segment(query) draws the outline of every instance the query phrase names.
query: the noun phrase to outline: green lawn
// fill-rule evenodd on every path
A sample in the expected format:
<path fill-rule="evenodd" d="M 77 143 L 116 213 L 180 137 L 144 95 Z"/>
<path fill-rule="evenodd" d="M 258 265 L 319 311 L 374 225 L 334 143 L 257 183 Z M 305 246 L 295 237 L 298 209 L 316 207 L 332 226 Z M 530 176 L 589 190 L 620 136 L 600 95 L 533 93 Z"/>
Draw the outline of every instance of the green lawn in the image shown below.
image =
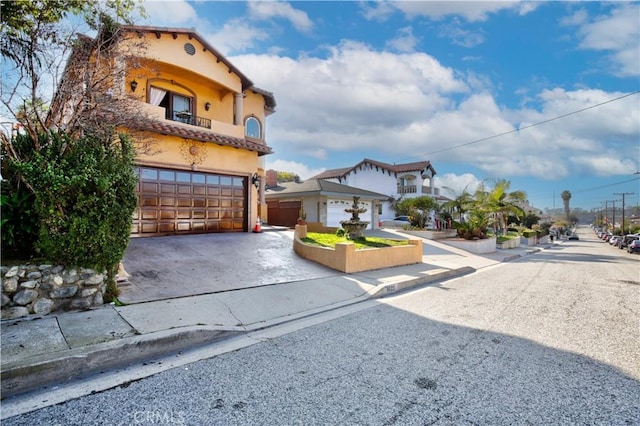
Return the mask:
<path fill-rule="evenodd" d="M 352 242 L 356 245 L 356 250 L 370 248 L 375 248 L 395 246 L 408 245 L 407 240 L 393 240 L 375 237 L 368 237 L 355 240 L 349 240 L 345 237 L 340 237 L 334 234 L 308 232 L 306 238 L 301 239 L 304 243 L 323 247 L 334 248 L 337 243 Z"/>

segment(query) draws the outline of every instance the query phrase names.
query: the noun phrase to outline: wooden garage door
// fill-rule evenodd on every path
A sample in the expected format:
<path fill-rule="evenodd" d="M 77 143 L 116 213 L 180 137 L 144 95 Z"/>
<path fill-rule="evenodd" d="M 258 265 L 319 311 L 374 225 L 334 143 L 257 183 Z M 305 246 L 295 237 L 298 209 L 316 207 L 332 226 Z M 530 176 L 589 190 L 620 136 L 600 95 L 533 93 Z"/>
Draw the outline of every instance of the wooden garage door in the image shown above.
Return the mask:
<path fill-rule="evenodd" d="M 240 232 L 248 230 L 247 213 L 247 178 L 243 177 L 164 169 L 142 167 L 138 168 L 138 207 L 134 215 L 132 236 L 169 235 L 187 233 Z"/>
<path fill-rule="evenodd" d="M 269 225 L 286 226 L 292 228 L 294 228 L 300 215 L 301 201 L 289 201 L 267 200 Z"/>

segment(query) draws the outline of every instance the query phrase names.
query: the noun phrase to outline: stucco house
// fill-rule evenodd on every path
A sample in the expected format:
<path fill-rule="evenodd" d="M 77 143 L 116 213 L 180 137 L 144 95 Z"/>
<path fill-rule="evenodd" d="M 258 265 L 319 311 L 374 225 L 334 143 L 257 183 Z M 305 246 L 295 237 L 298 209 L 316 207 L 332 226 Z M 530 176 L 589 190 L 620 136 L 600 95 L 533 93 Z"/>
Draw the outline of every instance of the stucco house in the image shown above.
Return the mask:
<path fill-rule="evenodd" d="M 327 170 L 313 177 L 312 179 L 320 179 L 386 195 L 385 199 L 376 205 L 378 217 L 382 219 L 393 218 L 396 214 L 393 207 L 395 203 L 405 198 L 410 198 L 427 195 L 442 203 L 448 199 L 439 195 L 439 191 L 434 186 L 434 178 L 436 171 L 430 162 L 426 161 L 398 164 L 390 164 L 365 158 L 357 164 L 351 167 Z"/>
<path fill-rule="evenodd" d="M 265 196 L 268 207 L 268 220 L 270 225 L 276 225 L 294 227 L 302 209 L 306 215 L 305 220 L 310 223 L 317 223 L 327 227 L 340 227 L 340 221 L 351 219 L 351 214 L 344 210 L 353 207 L 353 196 L 359 197 L 358 207 L 367 211 L 359 215 L 360 219 L 369 223 L 366 229 L 376 229 L 379 221 L 378 206 L 388 198 L 383 194 L 352 187 L 322 179 L 310 179 L 303 182 L 288 182 L 269 185 Z"/>
<path fill-rule="evenodd" d="M 246 232 L 253 229 L 264 205 L 264 156 L 273 153 L 266 140 L 266 118 L 275 111 L 276 102 L 273 94 L 255 86 L 252 81 L 194 30 L 145 26 L 121 26 L 108 48 L 117 53 L 104 68 L 107 74 L 101 87 L 103 96 L 127 98 L 136 117 L 119 128 L 130 133 L 148 149 L 139 149 L 136 158 L 139 177 L 138 191 L 139 205 L 133 219 L 132 236 L 153 236 L 191 233 Z M 56 113 L 64 118 L 68 114 L 67 105 L 57 105 Z M 67 71 L 66 81 L 72 81 L 73 73 Z M 140 49 L 127 48 L 134 44 L 145 47 Z M 76 78 L 76 84 L 82 84 L 82 78 Z M 76 71 L 75 78 L 82 75 Z"/>

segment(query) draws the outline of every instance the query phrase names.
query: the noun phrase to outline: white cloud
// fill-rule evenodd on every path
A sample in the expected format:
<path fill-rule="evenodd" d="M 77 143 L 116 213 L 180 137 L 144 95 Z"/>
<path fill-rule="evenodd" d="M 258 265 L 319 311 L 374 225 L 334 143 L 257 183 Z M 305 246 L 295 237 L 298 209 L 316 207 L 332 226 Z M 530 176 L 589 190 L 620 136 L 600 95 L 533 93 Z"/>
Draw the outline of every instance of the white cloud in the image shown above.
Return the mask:
<path fill-rule="evenodd" d="M 605 155 L 615 160 L 617 166 L 601 168 L 609 176 L 626 174 L 630 164 L 640 164 L 637 146 L 640 135 L 638 94 L 529 128 L 531 124 L 545 121 L 619 97 L 624 93 L 590 89 L 569 90 L 558 88 L 526 93 L 538 106 L 509 109 L 497 103 L 484 76 L 457 73 L 424 53 L 398 54 L 374 50 L 362 43 L 345 41 L 330 49 L 326 58 L 305 56 L 295 59 L 270 55 L 244 55 L 229 58 L 259 86 L 274 93 L 278 102 L 277 113 L 269 118 L 269 140 L 277 155 L 286 158 L 319 158 L 333 168 L 340 153 L 359 152 L 389 162 L 429 161 L 472 164 L 487 176 L 532 176 L 549 180 L 586 174 L 594 168 L 584 159 Z"/>
<path fill-rule="evenodd" d="M 472 174 L 468 173 L 457 175 L 453 173 L 446 173 L 442 175 L 437 175 L 434 179 L 435 186 L 441 189 L 441 194 L 450 198 L 453 199 L 461 195 L 466 191 L 468 193 L 473 194 L 480 185 L 482 181 Z"/>
<path fill-rule="evenodd" d="M 409 17 L 422 16 L 426 16 L 437 21 L 447 16 L 459 16 L 470 22 L 477 21 L 485 21 L 490 14 L 510 9 L 516 11 L 521 15 L 531 12 L 537 7 L 533 4 L 523 3 L 516 1 L 408 1 L 391 2 L 391 4 Z"/>
<path fill-rule="evenodd" d="M 402 52 L 410 52 L 414 51 L 419 39 L 413 35 L 413 31 L 411 27 L 405 27 L 400 29 L 399 29 L 397 37 L 387 42 L 387 46 L 397 51 Z"/>
<path fill-rule="evenodd" d="M 282 18 L 289 21 L 298 31 L 305 32 L 310 32 L 313 28 L 313 23 L 309 18 L 306 12 L 293 8 L 290 3 L 278 1 L 252 1 L 248 3 L 249 15 L 252 19 L 267 20 L 274 18 Z"/>
<path fill-rule="evenodd" d="M 216 32 L 208 34 L 204 37 L 224 55 L 228 55 L 231 52 L 240 52 L 255 47 L 255 42 L 260 41 L 267 40 L 269 36 L 268 32 L 262 29 L 251 25 L 246 21 L 242 19 L 232 19 Z"/>
<path fill-rule="evenodd" d="M 266 169 L 272 169 L 278 171 L 295 173 L 299 176 L 301 180 L 305 180 L 322 172 L 327 170 L 323 168 L 317 169 L 313 169 L 304 164 L 299 162 L 274 159 L 271 161 L 267 158 L 266 165 Z"/>
<path fill-rule="evenodd" d="M 468 30 L 463 28 L 459 21 L 456 18 L 454 21 L 441 27 L 440 32 L 440 36 L 448 38 L 454 43 L 463 47 L 471 48 L 484 42 L 484 37 L 481 33 Z"/>
<path fill-rule="evenodd" d="M 154 0 L 145 0 L 143 6 L 147 15 L 146 21 L 155 26 L 169 26 L 174 27 L 179 26 L 181 27 L 187 25 L 193 27 L 198 20 L 198 15 L 194 8 L 185 0 L 160 1 Z"/>
<path fill-rule="evenodd" d="M 600 15 L 588 22 L 585 16 L 580 12 L 579 19 L 573 19 L 565 20 L 566 24 L 575 22 L 579 25 L 580 47 L 585 49 L 609 51 L 614 73 L 620 76 L 640 76 L 640 51 L 638 44 L 640 37 L 640 4 L 633 3 L 614 8 L 608 15 Z"/>

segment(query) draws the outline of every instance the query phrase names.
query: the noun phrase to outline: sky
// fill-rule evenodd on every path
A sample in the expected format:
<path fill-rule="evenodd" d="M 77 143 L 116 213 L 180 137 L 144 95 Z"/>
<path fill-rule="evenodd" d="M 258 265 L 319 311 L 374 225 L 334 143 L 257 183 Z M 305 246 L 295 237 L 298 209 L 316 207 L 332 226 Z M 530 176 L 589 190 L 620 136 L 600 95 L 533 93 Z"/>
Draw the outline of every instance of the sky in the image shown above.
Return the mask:
<path fill-rule="evenodd" d="M 505 179 L 511 183 L 510 189 L 526 191 L 530 203 L 538 209 L 562 208 L 561 191 L 571 191 L 571 208 L 603 208 L 606 202 L 620 206 L 624 192 L 626 205 L 640 205 L 640 78 L 640 2 L 396 1 L 174 1 L 144 0 L 147 17 L 137 19 L 136 24 L 194 29 L 260 88 L 274 93 L 277 111 L 266 119 L 266 142 L 275 152 L 265 157 L 265 168 L 297 173 L 303 180 L 329 169 L 353 166 L 366 158 L 393 164 L 429 160 L 437 172 L 435 182 L 442 194 L 454 198 L 465 190 L 473 192 L 479 183 Z"/>

